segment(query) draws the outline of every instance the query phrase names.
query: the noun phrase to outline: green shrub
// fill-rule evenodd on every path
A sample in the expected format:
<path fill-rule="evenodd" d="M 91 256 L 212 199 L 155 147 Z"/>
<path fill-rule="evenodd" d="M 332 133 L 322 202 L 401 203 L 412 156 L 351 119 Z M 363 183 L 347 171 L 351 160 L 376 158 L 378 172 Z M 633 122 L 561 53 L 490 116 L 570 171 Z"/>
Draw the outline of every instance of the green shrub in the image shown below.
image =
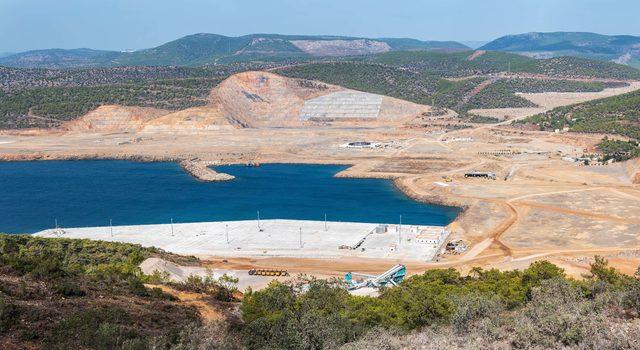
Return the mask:
<path fill-rule="evenodd" d="M 191 291 L 197 293 L 207 294 L 214 297 L 216 300 L 223 301 L 232 301 L 236 300 L 233 294 L 238 291 L 237 288 L 238 279 L 225 275 L 217 279 L 214 279 L 210 276 L 203 277 L 195 275 L 190 275 L 187 280 L 181 283 L 172 283 L 172 285 L 179 289 Z"/>
<path fill-rule="evenodd" d="M 148 290 L 140 279 L 134 276 L 132 276 L 128 278 L 128 285 L 131 292 L 135 295 L 143 297 L 147 297 L 150 295 Z"/>
<path fill-rule="evenodd" d="M 527 118 L 520 122 L 535 124 L 542 130 L 562 129 L 567 126 L 573 132 L 602 133 L 622 135 L 636 140 L 640 140 L 640 106 L 640 91 L 634 91 L 628 93 L 601 99 L 590 101 L 569 106 L 558 107 L 550 111 Z"/>
<path fill-rule="evenodd" d="M 152 287 L 154 288 L 147 289 L 150 296 L 157 299 L 163 299 L 173 301 L 178 301 L 179 299 L 172 295 L 168 293 L 165 293 L 161 288 L 157 287 Z"/>
<path fill-rule="evenodd" d="M 120 348 L 123 343 L 127 340 L 138 338 L 138 334 L 130 327 L 126 327 L 133 322 L 128 314 L 123 310 L 116 307 L 108 307 L 110 308 L 91 309 L 82 311 L 66 317 L 56 325 L 46 340 L 50 346 L 60 348 L 70 348 L 85 347 L 93 349 L 113 349 Z"/>
<path fill-rule="evenodd" d="M 66 280 L 58 282 L 55 286 L 55 290 L 60 294 L 66 297 L 78 297 L 85 296 L 86 292 L 80 288 L 77 284 L 72 281 Z"/>
<path fill-rule="evenodd" d="M 20 314 L 18 307 L 14 304 L 6 300 L 0 296 L 0 332 L 5 331 L 14 326 L 14 324 L 18 321 Z"/>
<path fill-rule="evenodd" d="M 346 290 L 329 281 L 315 280 L 309 280 L 308 289 L 304 292 L 296 286 L 273 282 L 264 290 L 256 292 L 247 293 L 242 305 L 243 319 L 248 323 L 243 332 L 244 345 L 248 348 L 289 349 L 317 349 L 332 348 L 356 338 L 360 332 L 358 327 L 351 322 L 344 312 L 350 298 Z"/>

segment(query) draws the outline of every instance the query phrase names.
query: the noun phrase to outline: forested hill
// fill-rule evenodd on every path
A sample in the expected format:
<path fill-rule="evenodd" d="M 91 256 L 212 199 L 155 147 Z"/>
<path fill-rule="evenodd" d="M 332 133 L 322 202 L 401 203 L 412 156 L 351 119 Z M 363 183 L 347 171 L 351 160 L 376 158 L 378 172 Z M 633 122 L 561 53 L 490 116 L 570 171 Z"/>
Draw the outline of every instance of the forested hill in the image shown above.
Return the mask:
<path fill-rule="evenodd" d="M 402 51 L 363 56 L 339 57 L 308 62 L 299 60 L 292 64 L 288 62 L 239 62 L 231 64 L 214 64 L 197 67 L 145 67 L 139 66 L 73 69 L 27 69 L 0 67 L 0 129 L 59 126 L 62 122 L 76 118 L 101 105 L 112 104 L 178 110 L 206 104 L 209 91 L 220 82 L 235 73 L 250 70 L 276 69 L 277 73 L 291 77 L 322 81 L 353 89 L 385 95 L 418 103 L 453 109 L 464 115 L 470 109 L 532 107 L 532 103 L 515 94 L 515 92 L 591 92 L 627 84 L 608 80 L 640 80 L 640 71 L 618 64 L 569 57 L 538 60 L 508 53 L 468 51 L 458 52 L 434 52 Z M 509 74 L 496 80 L 497 72 L 515 72 L 549 75 L 556 79 L 533 79 L 513 77 Z M 601 78 L 606 81 L 581 82 L 559 79 L 564 77 Z M 471 93 L 481 84 L 486 87 L 478 94 Z"/>
<path fill-rule="evenodd" d="M 144 275 L 138 265 L 148 257 L 158 257 L 182 265 L 200 265 L 199 259 L 170 254 L 157 249 L 122 243 L 0 234 L 0 349 L 296 349 L 438 349 L 442 348 L 463 349 L 629 349 L 639 342 L 640 281 L 637 276 L 623 275 L 610 267 L 605 259 L 595 257 L 585 278 L 578 280 L 568 277 L 562 269 L 546 261 L 537 261 L 524 270 L 503 271 L 475 268 L 465 277 L 454 269 L 432 269 L 409 277 L 399 285 L 382 290 L 379 297 L 351 295 L 340 280 L 321 280 L 300 276 L 285 282 L 273 281 L 262 290 L 245 292 L 240 301 L 235 279 L 224 275 L 220 279 L 192 277 L 183 282 L 171 282 L 162 274 Z"/>
<path fill-rule="evenodd" d="M 617 134 L 640 140 L 640 90 L 625 94 L 569 106 L 559 107 L 545 113 L 528 118 L 523 122 L 536 124 L 542 130 L 553 130 L 568 127 L 571 131 L 582 132 Z"/>
<path fill-rule="evenodd" d="M 0 58 L 0 65 L 27 68 L 64 68 L 126 66 L 194 66 L 212 63 L 244 62 L 254 60 L 283 60 L 293 58 L 305 58 L 362 55 L 401 50 L 460 50 L 469 49 L 465 45 L 452 41 L 426 41 L 404 38 L 385 38 L 377 39 L 335 36 L 311 36 L 264 34 L 254 34 L 237 37 L 231 37 L 215 34 L 201 33 L 183 37 L 153 48 L 129 52 L 104 51 L 87 49 L 64 50 L 60 49 L 38 50 L 19 53 Z"/>
<path fill-rule="evenodd" d="M 572 56 L 624 63 L 640 68 L 640 37 L 627 35 L 615 35 L 611 36 L 584 32 L 563 32 L 541 33 L 536 32 L 530 33 L 504 36 L 484 45 L 479 49 L 523 53 L 531 56 L 545 58 L 561 56 Z"/>
<path fill-rule="evenodd" d="M 589 77 L 613 79 L 621 79 L 640 80 L 640 70 L 625 65 L 589 59 L 573 57 L 561 57 L 545 59 L 536 59 L 512 53 L 493 51 L 466 51 L 454 52 L 389 52 L 360 58 L 364 61 L 402 67 L 416 71 L 425 71 L 444 77 L 455 77 L 504 72 L 516 72 L 567 77 Z"/>

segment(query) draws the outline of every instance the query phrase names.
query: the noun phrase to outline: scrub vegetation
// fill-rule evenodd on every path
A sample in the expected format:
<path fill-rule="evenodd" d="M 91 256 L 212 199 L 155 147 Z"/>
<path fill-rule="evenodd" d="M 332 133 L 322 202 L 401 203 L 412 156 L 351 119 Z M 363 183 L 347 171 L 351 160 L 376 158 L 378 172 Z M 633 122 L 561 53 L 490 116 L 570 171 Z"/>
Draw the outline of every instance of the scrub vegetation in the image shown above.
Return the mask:
<path fill-rule="evenodd" d="M 366 61 L 402 67 L 417 71 L 427 71 L 443 77 L 464 77 L 468 76 L 504 72 L 513 72 L 539 74 L 560 77 L 585 77 L 623 79 L 640 79 L 640 70 L 627 66 L 606 62 L 573 57 L 561 57 L 546 59 L 535 59 L 520 55 L 503 52 L 489 51 L 472 59 L 473 51 L 464 51 L 451 53 L 439 52 L 402 51 L 400 52 L 390 52 L 364 58 Z"/>
<path fill-rule="evenodd" d="M 606 135 L 601 142 L 597 144 L 598 150 L 603 153 L 602 160 L 605 162 L 611 159 L 617 162 L 626 160 L 637 157 L 640 157 L 640 146 L 638 141 L 632 140 L 626 141 L 611 139 L 610 140 Z"/>
<path fill-rule="evenodd" d="M 0 235 L 0 349 L 24 348 L 61 349 L 81 348 L 100 349 L 115 349 L 119 348 L 140 349 L 148 347 L 150 338 L 160 342 L 166 342 L 179 334 L 183 324 L 199 323 L 198 314 L 193 308 L 179 302 L 175 298 L 159 289 L 145 287 L 146 277 L 142 275 L 138 266 L 145 258 L 155 256 L 183 264 L 191 264 L 199 262 L 196 258 L 178 256 L 155 249 L 128 244 L 66 239 L 45 239 L 21 235 Z"/>
<path fill-rule="evenodd" d="M 584 82 L 558 79 L 504 78 L 496 79 L 480 90 L 479 85 L 487 82 L 487 78 L 479 77 L 457 80 L 447 80 L 439 76 L 436 64 L 432 62 L 425 66 L 406 63 L 401 59 L 403 53 L 391 53 L 392 58 L 400 55 L 399 61 L 392 65 L 357 62 L 333 62 L 302 64 L 277 70 L 277 73 L 290 77 L 321 81 L 361 91 L 391 96 L 417 103 L 449 108 L 463 114 L 470 109 L 501 108 L 536 107 L 533 103 L 515 94 L 519 92 L 523 93 L 544 92 L 596 92 L 611 87 L 625 86 L 625 83 Z M 416 52 L 410 54 L 422 57 L 440 57 L 445 54 Z M 470 70 L 467 74 L 486 73 L 482 70 L 478 71 Z M 443 69 L 451 68 L 450 65 L 444 65 Z M 458 64 L 463 65 L 462 60 Z"/>
<path fill-rule="evenodd" d="M 431 96 L 442 88 L 447 83 L 436 76 L 431 76 L 395 67 L 391 67 L 377 64 L 354 62 L 332 62 L 328 63 L 317 63 L 280 69 L 277 73 L 291 77 L 309 80 L 317 80 L 351 89 L 395 97 L 422 104 L 431 104 Z"/>
<path fill-rule="evenodd" d="M 112 104 L 178 110 L 205 104 L 208 92 L 225 78 L 237 72 L 280 68 L 276 72 L 287 76 L 321 81 L 357 90 L 390 96 L 418 103 L 450 108 L 465 116 L 469 109 L 531 107 L 532 103 L 514 94 L 516 92 L 576 92 L 597 91 L 624 83 L 579 82 L 562 80 L 518 79 L 505 78 L 497 79 L 486 86 L 481 86 L 488 78 L 478 76 L 510 71 L 561 77 L 589 77 L 619 79 L 640 79 L 640 71 L 629 67 L 611 63 L 564 57 L 545 60 L 538 60 L 518 55 L 499 52 L 487 52 L 473 57 L 474 51 L 441 52 L 433 51 L 396 51 L 374 55 L 349 57 L 321 58 L 316 61 L 263 59 L 224 64 L 210 64 L 198 67 L 139 66 L 72 69 L 0 68 L 0 129 L 39 127 L 56 127 L 65 121 L 74 119 L 101 105 Z M 448 80 L 453 77 L 466 79 Z"/>
<path fill-rule="evenodd" d="M 53 69 L 24 69 L 0 67 L 0 129 L 39 127 L 56 127 L 65 121 L 74 119 L 83 115 L 101 105 L 116 104 L 128 106 L 151 107 L 169 110 L 177 110 L 204 105 L 210 90 L 230 75 L 241 71 L 270 68 L 272 64 L 252 63 L 236 64 L 194 68 L 180 67 L 129 67 L 70 69 L 63 70 Z"/>
<path fill-rule="evenodd" d="M 640 327 L 635 318 L 639 309 L 640 283 L 636 278 L 621 275 L 607 265 L 604 259 L 597 257 L 591 268 L 591 276 L 581 282 L 566 277 L 563 270 L 548 262 L 536 262 L 524 271 L 506 271 L 474 269 L 472 276 L 462 276 L 453 269 L 431 270 L 407 279 L 400 286 L 384 290 L 379 298 L 351 296 L 336 284 L 324 281 L 312 281 L 305 292 L 293 285 L 274 283 L 264 290 L 246 294 L 241 307 L 245 324 L 240 335 L 230 339 L 244 339 L 237 347 L 310 349 L 333 348 L 348 343 L 345 347 L 350 349 L 453 348 L 469 348 L 469 344 L 477 344 L 477 348 L 511 347 L 516 348 L 616 348 L 637 340 L 636 330 Z M 618 340 L 616 335 L 621 329 L 628 336 Z"/>
<path fill-rule="evenodd" d="M 575 132 L 604 133 L 621 135 L 640 140 L 640 90 L 629 93 L 569 106 L 559 107 L 545 113 L 533 116 L 524 120 L 523 122 L 537 125 L 542 130 L 562 129 L 566 127 Z"/>
<path fill-rule="evenodd" d="M 346 349 L 459 348 L 625 348 L 640 341 L 640 282 L 636 276 L 622 275 L 609 266 L 605 259 L 596 256 L 590 275 L 581 281 L 567 277 L 562 269 L 548 262 L 540 261 L 521 271 L 506 271 L 475 269 L 467 277 L 452 269 L 436 269 L 410 277 L 397 287 L 384 289 L 379 297 L 352 296 L 345 290 L 340 280 L 319 280 L 301 276 L 290 282 L 273 282 L 261 291 L 247 291 L 241 302 L 234 301 L 233 280 L 218 281 L 194 278 L 174 288 L 212 296 L 212 302 L 219 300 L 239 306 L 239 318 L 203 324 L 192 307 L 157 288 L 147 288 L 143 282 L 162 283 L 162 276 L 142 276 L 137 265 L 147 257 L 156 256 L 182 264 L 198 263 L 197 259 L 169 254 L 162 251 L 129 244 L 63 239 L 45 239 L 19 235 L 1 235 L 0 240 L 0 344 L 5 348 L 26 344 L 33 348 L 144 349 L 328 349 L 342 347 Z"/>
<path fill-rule="evenodd" d="M 74 119 L 102 105 L 111 104 L 130 106 L 151 107 L 170 110 L 177 110 L 204 105 L 210 89 L 217 85 L 222 79 L 216 78 L 204 79 L 194 78 L 169 80 L 145 84 L 126 84 L 91 86 L 39 88 L 0 95 L 0 128 L 50 127 L 57 126 L 64 121 Z M 38 118 L 30 117 L 32 114 Z"/>

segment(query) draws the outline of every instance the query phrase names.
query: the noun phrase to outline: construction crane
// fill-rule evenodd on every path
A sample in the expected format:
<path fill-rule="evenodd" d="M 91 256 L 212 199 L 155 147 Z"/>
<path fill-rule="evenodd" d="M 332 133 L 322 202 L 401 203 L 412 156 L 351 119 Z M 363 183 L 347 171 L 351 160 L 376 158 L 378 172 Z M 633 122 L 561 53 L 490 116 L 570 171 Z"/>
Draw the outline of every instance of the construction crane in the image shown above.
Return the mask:
<path fill-rule="evenodd" d="M 402 282 L 406 274 L 406 266 L 401 264 L 397 264 L 387 271 L 379 275 L 374 275 L 362 274 L 350 272 L 345 275 L 345 280 L 348 285 L 348 290 L 353 290 L 365 287 L 369 287 L 378 288 L 390 284 L 394 286 Z M 359 281 L 353 280 L 354 277 L 363 279 Z"/>

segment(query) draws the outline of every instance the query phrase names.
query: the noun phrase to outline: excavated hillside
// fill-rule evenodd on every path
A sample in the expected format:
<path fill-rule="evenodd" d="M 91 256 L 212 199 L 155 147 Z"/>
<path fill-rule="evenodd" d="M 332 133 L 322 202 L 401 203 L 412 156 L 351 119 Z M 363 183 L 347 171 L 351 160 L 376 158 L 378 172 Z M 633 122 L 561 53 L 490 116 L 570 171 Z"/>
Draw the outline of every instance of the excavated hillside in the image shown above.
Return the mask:
<path fill-rule="evenodd" d="M 268 128 L 329 126 L 344 127 L 362 126 L 371 127 L 397 127 L 427 111 L 430 107 L 385 96 L 346 89 L 341 87 L 313 81 L 290 78 L 266 72 L 243 72 L 229 77 L 213 89 L 209 95 L 207 105 L 174 112 L 150 108 L 109 105 L 102 106 L 75 120 L 65 123 L 60 129 L 75 133 L 89 132 L 93 133 L 142 132 L 194 132 L 212 130 L 224 130 L 243 128 Z"/>
<path fill-rule="evenodd" d="M 219 106 L 214 105 L 212 106 L 194 107 L 165 115 L 150 121 L 144 126 L 143 131 L 147 132 L 160 131 L 181 131 L 185 132 L 207 130 L 227 130 L 235 128 L 227 119 Z"/>
<path fill-rule="evenodd" d="M 105 105 L 99 107 L 83 116 L 79 118 L 66 123 L 61 126 L 61 129 L 72 132 L 91 132 L 102 133 L 125 132 L 136 132 L 141 130 L 149 122 L 157 118 L 170 113 L 169 111 L 151 108 L 121 106 L 117 105 Z"/>
<path fill-rule="evenodd" d="M 298 117 L 305 100 L 311 99 L 322 95 L 342 90 L 341 88 L 320 83 L 307 82 L 302 80 L 286 78 L 272 73 L 262 72 L 243 72 L 229 77 L 212 90 L 210 98 L 210 104 L 219 106 L 224 111 L 227 118 L 233 123 L 242 127 L 286 127 L 299 126 L 303 124 Z"/>
<path fill-rule="evenodd" d="M 357 40 L 295 40 L 289 41 L 295 46 L 306 53 L 315 56 L 342 56 L 361 55 L 381 53 L 392 51 L 388 43 L 379 41 L 364 39 L 359 39 Z"/>
<path fill-rule="evenodd" d="M 313 81 L 289 78 L 266 72 L 245 72 L 231 76 L 214 89 L 210 97 L 211 104 L 219 106 L 224 110 L 227 119 L 240 126 L 257 128 L 272 127 L 296 127 L 330 123 L 337 126 L 341 125 L 394 126 L 413 118 L 429 109 L 429 107 L 389 97 L 349 90 L 341 87 Z"/>

